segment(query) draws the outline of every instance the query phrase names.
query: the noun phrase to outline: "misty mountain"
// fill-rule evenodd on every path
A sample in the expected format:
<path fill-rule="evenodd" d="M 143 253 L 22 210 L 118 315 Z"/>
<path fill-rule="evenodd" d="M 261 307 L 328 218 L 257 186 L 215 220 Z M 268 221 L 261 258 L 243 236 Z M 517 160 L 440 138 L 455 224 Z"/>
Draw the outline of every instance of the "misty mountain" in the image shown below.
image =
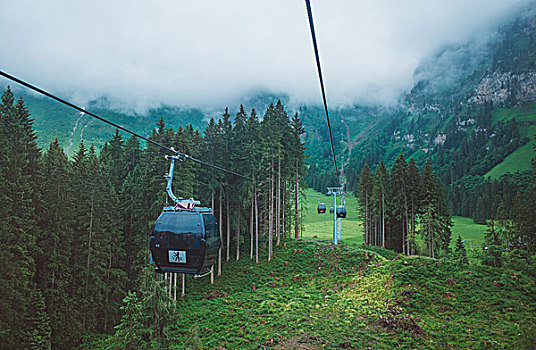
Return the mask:
<path fill-rule="evenodd" d="M 355 187 L 358 174 L 365 163 L 375 166 L 382 158 L 390 165 L 401 152 L 408 158 L 413 156 L 419 165 L 431 157 L 437 169 L 447 168 L 454 169 L 456 173 L 442 178 L 444 184 L 452 184 L 469 174 L 484 177 L 507 158 L 527 145 L 529 139 L 534 133 L 536 74 L 535 60 L 536 5 L 530 4 L 490 35 L 459 45 L 447 45 L 419 65 L 414 74 L 415 85 L 402 99 L 397 107 L 352 105 L 330 110 L 337 161 L 345 170 L 350 188 Z M 16 89 L 15 94 L 24 98 L 34 118 L 40 146 L 44 148 L 57 137 L 64 148 L 75 149 L 81 140 L 99 148 L 113 135 L 113 128 L 45 98 L 38 97 L 24 90 Z M 303 120 L 306 131 L 305 138 L 310 163 L 314 165 L 315 176 L 331 172 L 329 137 L 323 112 L 320 106 L 297 104 L 287 95 L 258 90 L 247 95 L 241 100 L 247 112 L 254 108 L 261 117 L 268 105 L 281 99 L 289 115 L 297 112 Z M 201 131 L 210 117 L 219 118 L 225 110 L 204 109 L 169 106 L 152 107 L 143 113 L 129 112 L 127 108 L 120 109 L 104 97 L 91 101 L 85 108 L 143 135 L 148 135 L 162 116 L 167 125 L 176 128 L 180 125 L 190 124 Z M 506 129 L 503 124 L 515 119 L 518 138 L 505 147 L 495 137 Z M 463 154 L 464 140 L 472 145 L 475 154 L 470 157 L 470 164 L 457 164 L 459 155 Z M 512 161 L 511 172 L 527 168 Z M 230 105 L 230 111 L 233 115 L 240 107 Z M 477 148 L 472 143 L 474 139 L 479 139 Z M 505 173 L 504 169 L 494 175 L 499 176 Z"/>
<path fill-rule="evenodd" d="M 483 208 L 480 216 L 489 217 L 496 214 L 498 204 L 505 200 L 508 205 L 517 191 L 525 189 L 531 178 L 530 165 L 534 153 L 531 148 L 536 130 L 536 6 L 532 3 L 509 22 L 503 25 L 485 42 L 446 47 L 421 65 L 415 72 L 416 83 L 410 92 L 406 95 L 398 108 L 380 113 L 381 108 L 361 109 L 360 117 L 365 118 L 375 113 L 376 117 L 370 119 L 366 135 L 362 135 L 354 146 L 345 172 L 348 179 L 348 187 L 355 190 L 362 167 L 367 164 L 374 168 L 382 158 L 389 168 L 401 153 L 406 159 L 413 158 L 421 166 L 429 157 L 447 191 L 454 214 L 475 217 L 478 207 Z M 313 154 L 311 158 L 316 173 L 330 170 Z M 310 184 L 320 189 L 326 185 L 312 172 L 309 177 Z M 353 130 L 353 137 L 358 134 L 359 130 Z"/>

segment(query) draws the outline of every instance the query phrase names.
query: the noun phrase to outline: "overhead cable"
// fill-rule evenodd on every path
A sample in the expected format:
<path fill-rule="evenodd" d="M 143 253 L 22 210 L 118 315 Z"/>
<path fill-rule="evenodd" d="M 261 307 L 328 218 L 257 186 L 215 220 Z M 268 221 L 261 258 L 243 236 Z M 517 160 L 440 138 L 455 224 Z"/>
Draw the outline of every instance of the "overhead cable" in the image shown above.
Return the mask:
<path fill-rule="evenodd" d="M 312 12 L 310 2 L 309 0 L 305 0 L 309 22 L 316 61 L 317 68 L 318 74 L 321 90 L 323 101 L 326 118 L 329 134 L 333 160 L 336 174 L 338 174 L 338 168 L 336 160 L 334 146 L 329 117 L 328 110 L 326 95 L 324 85 L 320 61 L 315 32 Z"/>
<path fill-rule="evenodd" d="M 20 79 L 0 70 L 0 75 L 21 85 L 59 102 L 72 108 L 89 115 L 120 130 L 130 134 L 156 146 L 174 154 L 182 158 L 190 160 L 201 164 L 236 176 L 255 181 L 254 179 L 224 168 L 211 164 L 195 158 L 185 153 L 176 150 L 172 147 L 168 147 L 121 126 L 113 122 L 101 117 L 96 114 L 91 112 L 63 99 Z"/>

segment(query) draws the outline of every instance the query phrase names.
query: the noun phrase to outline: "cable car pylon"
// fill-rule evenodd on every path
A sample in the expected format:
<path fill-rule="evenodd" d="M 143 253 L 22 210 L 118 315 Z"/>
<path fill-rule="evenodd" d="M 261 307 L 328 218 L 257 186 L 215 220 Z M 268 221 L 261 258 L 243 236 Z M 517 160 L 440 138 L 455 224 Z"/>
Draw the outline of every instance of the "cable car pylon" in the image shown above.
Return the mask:
<path fill-rule="evenodd" d="M 337 218 L 341 218 L 340 213 L 339 208 L 337 205 L 337 195 L 343 195 L 344 191 L 344 184 L 339 187 L 328 187 L 328 195 L 334 195 L 334 200 L 333 211 L 330 210 L 330 213 L 333 212 L 333 233 L 332 244 L 337 245 L 340 238 L 340 230 L 341 224 L 339 220 L 339 230 L 337 230 Z M 346 211 L 344 208 L 344 218 L 346 215 Z"/>

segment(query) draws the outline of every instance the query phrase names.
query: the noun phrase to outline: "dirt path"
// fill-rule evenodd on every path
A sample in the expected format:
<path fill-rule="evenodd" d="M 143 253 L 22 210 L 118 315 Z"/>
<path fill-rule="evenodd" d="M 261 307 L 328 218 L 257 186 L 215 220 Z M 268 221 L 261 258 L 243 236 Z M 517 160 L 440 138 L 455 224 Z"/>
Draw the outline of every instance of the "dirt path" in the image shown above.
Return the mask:
<path fill-rule="evenodd" d="M 347 166 L 349 163 L 353 148 L 357 145 L 364 141 L 367 134 L 369 130 L 370 130 L 377 125 L 377 123 L 371 124 L 365 128 L 362 132 L 360 132 L 354 140 L 350 140 L 350 129 L 343 116 L 341 116 L 341 120 L 344 125 L 345 125 L 346 129 L 346 140 L 348 141 L 343 141 L 347 148 L 348 146 L 349 153 L 347 158 L 343 165 Z"/>
<path fill-rule="evenodd" d="M 84 116 L 85 114 L 84 112 L 80 112 L 79 115 L 80 115 L 76 120 L 73 128 L 70 135 L 69 141 L 69 145 L 64 149 L 64 153 L 67 154 L 69 150 L 73 145 L 73 138 L 74 134 L 76 131 L 81 120 Z"/>
<path fill-rule="evenodd" d="M 80 133 L 80 141 L 82 142 L 84 140 L 83 137 L 84 130 L 90 125 L 93 123 L 94 119 L 91 119 L 89 122 L 84 125 Z"/>

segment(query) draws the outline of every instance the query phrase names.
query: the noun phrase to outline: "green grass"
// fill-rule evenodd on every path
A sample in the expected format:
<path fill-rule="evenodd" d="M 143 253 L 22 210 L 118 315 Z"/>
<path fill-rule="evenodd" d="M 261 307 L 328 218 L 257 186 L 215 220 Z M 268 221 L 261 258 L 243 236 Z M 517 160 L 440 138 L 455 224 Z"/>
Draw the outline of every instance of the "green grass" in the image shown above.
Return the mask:
<path fill-rule="evenodd" d="M 452 249 L 459 234 L 463 240 L 471 240 L 464 243 L 466 249 L 470 249 L 472 244 L 473 250 L 477 250 L 481 248 L 483 244 L 484 240 L 484 235 L 486 231 L 487 226 L 474 223 L 473 219 L 459 216 L 455 216 L 452 218 L 453 224 L 452 231 L 451 246 Z"/>
<path fill-rule="evenodd" d="M 256 265 L 247 258 L 225 263 L 222 276 L 217 277 L 214 285 L 209 284 L 207 279 L 186 279 L 187 291 L 186 298 L 177 302 L 171 325 L 161 346 L 167 349 L 295 349 L 299 348 L 320 349 L 350 348 L 355 349 L 497 349 L 524 348 L 534 342 L 534 316 L 536 312 L 536 285 L 530 276 L 511 270 L 471 265 L 460 266 L 431 258 L 395 256 L 379 248 L 372 252 L 357 247 L 342 245 L 336 247 L 308 239 L 303 241 L 286 240 L 277 248 L 271 262 L 264 260 Z M 106 340 L 102 338 L 91 338 L 83 349 L 106 348 Z"/>
<path fill-rule="evenodd" d="M 360 238 L 343 238 L 354 232 L 361 236 L 355 198 L 347 197 L 348 217 L 342 240 L 352 244 L 331 245 L 331 220 L 315 212 L 318 198 L 328 205 L 328 197 L 308 189 L 307 196 L 309 203 L 305 219 L 306 230 L 302 240 L 283 239 L 282 244 L 276 247 L 272 260 L 268 262 L 265 252 L 257 265 L 246 255 L 239 261 L 225 261 L 222 276 L 216 277 L 214 286 L 208 283 L 208 278 L 198 279 L 186 276 L 186 298 L 177 302 L 171 325 L 161 346 L 170 349 L 318 349 L 322 348 L 389 349 L 495 349 L 524 348 L 535 341 L 536 285 L 532 278 L 519 271 L 474 265 L 456 265 L 447 261 L 421 257 L 406 257 L 381 248 L 357 246 Z M 482 245 L 485 226 L 474 224 L 470 218 L 453 217 L 453 242 L 459 233 L 463 239 L 471 239 L 475 251 Z M 81 349 L 106 348 L 108 337 L 89 337 Z"/>
<path fill-rule="evenodd" d="M 333 214 L 329 214 L 329 210 L 333 205 L 334 196 L 327 196 L 312 189 L 308 189 L 306 193 L 307 201 L 307 207 L 304 218 L 304 227 L 303 238 L 316 238 L 323 240 L 327 243 L 332 241 L 333 231 Z M 361 245 L 363 242 L 363 232 L 362 221 L 358 216 L 358 205 L 357 198 L 350 192 L 345 197 L 346 201 L 347 217 L 342 220 L 341 239 L 344 244 L 353 245 Z M 323 214 L 317 214 L 317 205 L 318 201 L 323 202 L 327 208 L 327 212 Z"/>
<path fill-rule="evenodd" d="M 489 178 L 493 180 L 497 179 L 501 176 L 507 173 L 512 173 L 531 169 L 531 161 L 535 154 L 533 147 L 534 142 L 530 140 L 530 142 L 520 147 L 503 160 L 503 161 L 494 167 L 487 173 L 483 176 L 486 178 Z"/>
<path fill-rule="evenodd" d="M 534 121 L 536 120 L 536 102 L 529 102 L 519 107 L 511 108 L 494 108 L 492 112 L 492 125 L 500 121 L 507 121 L 515 117 L 517 122 Z"/>
<path fill-rule="evenodd" d="M 536 135 L 536 125 L 524 125 L 519 127 L 520 133 L 520 134 L 522 137 L 526 137 L 532 140 L 534 140 L 534 139 Z"/>
<path fill-rule="evenodd" d="M 508 156 L 483 176 L 487 178 L 494 180 L 507 173 L 513 173 L 521 171 L 529 170 L 531 166 L 531 161 L 534 156 L 534 152 L 532 147 L 536 133 L 536 125 L 519 125 L 519 129 L 521 137 L 526 137 L 530 139 L 528 143 L 520 147 Z M 530 102 L 519 107 L 511 108 L 495 108 L 492 112 L 492 123 L 494 124 L 503 121 L 507 121 L 515 118 L 518 123 L 536 122 L 536 103 Z"/>
<path fill-rule="evenodd" d="M 332 214 L 317 214 L 317 201 L 325 203 L 328 208 L 332 207 L 333 196 L 327 196 L 312 189 L 308 189 L 306 193 L 307 199 L 307 207 L 304 219 L 304 226 L 303 238 L 314 238 L 328 243 L 332 241 L 333 225 L 333 218 Z M 341 237 L 344 244 L 353 245 L 361 245 L 363 242 L 363 223 L 359 216 L 359 208 L 357 200 L 350 192 L 346 197 L 347 218 L 342 220 L 342 224 Z M 453 221 L 451 245 L 453 246 L 458 234 L 464 239 L 470 239 L 474 249 L 481 247 L 484 240 L 484 234 L 487 226 L 483 225 L 475 224 L 471 218 L 455 216 Z M 469 250 L 470 243 L 466 241 L 466 246 Z"/>

